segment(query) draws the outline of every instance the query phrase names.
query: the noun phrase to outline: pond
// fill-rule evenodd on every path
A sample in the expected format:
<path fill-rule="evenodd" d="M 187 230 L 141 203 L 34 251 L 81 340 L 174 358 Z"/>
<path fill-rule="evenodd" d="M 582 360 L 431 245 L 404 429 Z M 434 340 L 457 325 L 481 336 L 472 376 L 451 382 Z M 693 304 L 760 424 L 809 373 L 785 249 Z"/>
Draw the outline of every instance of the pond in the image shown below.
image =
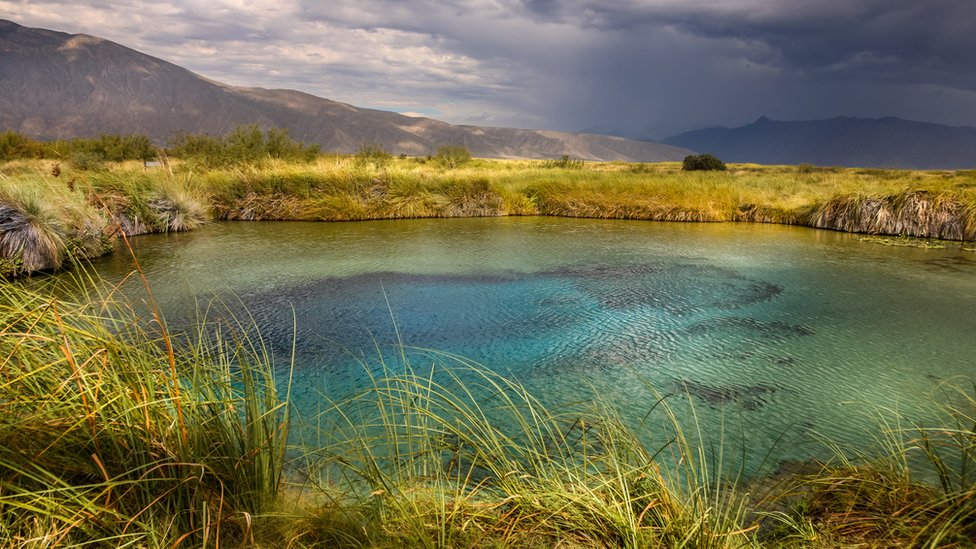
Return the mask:
<path fill-rule="evenodd" d="M 189 320 L 214 297 L 244 306 L 274 350 L 280 367 L 288 365 L 293 333 L 297 344 L 293 399 L 298 411 L 309 418 L 321 404 L 322 396 L 348 393 L 368 383 L 367 371 L 383 357 L 396 357 L 399 344 L 460 355 L 519 381 L 550 405 L 600 398 L 617 406 L 624 417 L 639 423 L 657 401 L 648 387 L 691 403 L 698 423 L 738 445 L 748 461 L 803 459 L 825 454 L 822 437 L 844 444 L 867 445 L 878 430 L 878 418 L 901 414 L 916 421 L 928 421 L 944 382 L 973 378 L 976 349 L 976 253 L 956 243 L 935 249 L 882 245 L 855 235 L 802 228 L 752 224 L 700 224 L 516 217 L 323 223 L 219 223 L 191 233 L 132 238 L 132 244 L 166 317 L 174 326 Z M 128 254 L 120 252 L 96 262 L 95 269 L 109 280 L 118 280 L 133 268 Z"/>

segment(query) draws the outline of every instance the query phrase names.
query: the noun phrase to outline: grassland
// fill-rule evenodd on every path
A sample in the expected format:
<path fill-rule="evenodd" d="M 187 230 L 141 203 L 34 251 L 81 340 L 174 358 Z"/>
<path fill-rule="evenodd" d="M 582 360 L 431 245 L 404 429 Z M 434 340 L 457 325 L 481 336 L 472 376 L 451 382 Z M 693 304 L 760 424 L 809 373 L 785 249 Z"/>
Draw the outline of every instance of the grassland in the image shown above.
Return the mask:
<path fill-rule="evenodd" d="M 522 386 L 455 357 L 432 356 L 433 370 L 402 363 L 385 365 L 365 391 L 325 402 L 320 417 L 294 418 L 288 404 L 288 365 L 270 356 L 255 329 L 245 322 L 206 322 L 192 333 L 171 334 L 158 314 L 142 317 L 98 281 L 81 281 L 92 293 L 80 303 L 59 299 L 57 291 L 0 283 L 0 547 L 832 547 L 843 546 L 968 547 L 976 535 L 976 393 L 951 387 L 939 425 L 913 425 L 894 419 L 878 428 L 885 451 L 867 456 L 836 447 L 831 462 L 803 464 L 745 480 L 715 459 L 722 441 L 705 441 L 696 425 L 680 425 L 669 409 L 682 404 L 649 392 L 663 441 L 649 441 L 620 421 L 611 402 L 546 409 Z M 329 157 L 306 163 L 269 162 L 219 169 L 183 164 L 148 170 L 138 163 L 83 170 L 42 161 L 16 161 L 0 166 L 0 245 L 7 274 L 30 273 L 106 252 L 116 235 L 188 230 L 211 220 L 347 220 L 419 217 L 538 215 L 663 220 L 788 223 L 866 232 L 973 240 L 976 174 L 733 165 L 727 173 L 683 173 L 677 164 L 572 163 L 474 160 L 452 169 L 423 159 Z"/>
<path fill-rule="evenodd" d="M 270 160 L 219 167 L 176 162 L 163 168 L 145 169 L 141 163 L 106 163 L 97 169 L 78 169 L 41 160 L 12 161 L 0 167 L 0 253 L 4 273 L 13 273 L 55 268 L 73 258 L 97 255 L 107 249 L 106 240 L 121 229 L 128 235 L 192 229 L 209 220 L 300 220 L 337 221 L 434 217 L 530 215 L 673 221 L 780 223 L 871 234 L 976 241 L 976 171 L 917 171 L 781 166 L 733 165 L 726 172 L 684 172 L 677 163 L 646 164 L 495 160 L 476 159 L 454 167 L 426 159 L 377 157 L 320 157 L 308 162 Z"/>

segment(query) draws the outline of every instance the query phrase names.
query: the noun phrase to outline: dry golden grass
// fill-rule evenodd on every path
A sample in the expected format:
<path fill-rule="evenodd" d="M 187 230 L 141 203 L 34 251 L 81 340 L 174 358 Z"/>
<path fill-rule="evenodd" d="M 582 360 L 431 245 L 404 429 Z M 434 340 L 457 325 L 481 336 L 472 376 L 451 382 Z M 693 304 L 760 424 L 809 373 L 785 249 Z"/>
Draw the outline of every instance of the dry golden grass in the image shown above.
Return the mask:
<path fill-rule="evenodd" d="M 109 218 L 129 233 L 190 230 L 211 218 L 238 220 L 302 220 L 335 221 L 408 218 L 530 215 L 671 221 L 781 223 L 874 234 L 976 241 L 976 171 L 920 171 L 733 164 L 724 172 L 684 172 L 679 163 L 645 164 L 475 159 L 453 169 L 422 159 L 388 159 L 381 163 L 363 163 L 352 157 L 323 156 L 312 162 L 267 161 L 259 165 L 204 170 L 175 161 L 163 168 L 146 169 L 139 163 L 108 164 L 101 170 L 83 171 L 64 165 L 55 178 L 52 161 L 16 161 L 0 166 L 6 187 L 44 194 L 65 186 L 85 192 L 89 203 L 105 209 Z M 41 201 L 56 202 L 54 195 Z"/>

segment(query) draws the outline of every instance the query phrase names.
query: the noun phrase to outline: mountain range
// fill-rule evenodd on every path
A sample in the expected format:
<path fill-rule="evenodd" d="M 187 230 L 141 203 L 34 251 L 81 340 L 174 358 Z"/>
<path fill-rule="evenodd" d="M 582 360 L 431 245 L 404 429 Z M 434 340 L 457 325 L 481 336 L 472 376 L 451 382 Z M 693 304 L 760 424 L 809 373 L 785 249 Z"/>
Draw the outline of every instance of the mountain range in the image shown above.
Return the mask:
<path fill-rule="evenodd" d="M 811 121 L 776 121 L 763 117 L 748 125 L 734 128 L 717 127 L 692 131 L 666 139 L 661 143 L 602 134 L 455 125 L 428 118 L 362 108 L 297 91 L 230 86 L 208 79 L 171 63 L 94 36 L 27 27 L 0 18 L 0 131 L 13 130 L 40 140 L 115 134 L 143 134 L 161 144 L 183 133 L 226 134 L 240 125 L 286 128 L 294 139 L 320 145 L 323 150 L 351 154 L 364 145 L 378 145 L 396 154 L 429 155 L 441 145 L 465 145 L 474 156 L 502 158 L 557 158 L 564 155 L 584 160 L 677 161 L 694 151 L 711 153 L 728 162 L 741 162 L 928 169 L 976 168 L 976 127 L 956 127 L 892 118 L 873 119 L 844 117 Z"/>
<path fill-rule="evenodd" d="M 782 122 L 762 117 L 751 124 L 734 128 L 711 128 L 693 131 L 666 139 L 665 143 L 709 153 L 729 162 L 751 162 L 765 164 L 796 164 L 807 163 L 820 165 L 921 169 L 953 169 L 976 168 L 976 128 L 950 126 L 906 120 L 892 117 L 878 119 L 841 117 L 824 120 Z"/>
<path fill-rule="evenodd" d="M 391 112 L 361 108 L 292 90 L 276 90 L 231 86 L 207 79 L 183 68 L 104 39 L 86 35 L 26 27 L 0 19 L 0 130 L 14 130 L 38 140 L 107 134 L 143 134 L 162 144 L 180 133 L 226 134 L 239 125 L 286 128 L 294 139 L 319 145 L 326 151 L 350 153 L 365 145 L 379 145 L 395 154 L 429 155 L 440 145 L 463 145 L 475 156 L 506 158 L 556 158 L 565 155 L 578 159 L 644 161 L 680 160 L 692 151 L 673 146 L 595 134 L 453 125 L 428 118 L 410 117 Z"/>

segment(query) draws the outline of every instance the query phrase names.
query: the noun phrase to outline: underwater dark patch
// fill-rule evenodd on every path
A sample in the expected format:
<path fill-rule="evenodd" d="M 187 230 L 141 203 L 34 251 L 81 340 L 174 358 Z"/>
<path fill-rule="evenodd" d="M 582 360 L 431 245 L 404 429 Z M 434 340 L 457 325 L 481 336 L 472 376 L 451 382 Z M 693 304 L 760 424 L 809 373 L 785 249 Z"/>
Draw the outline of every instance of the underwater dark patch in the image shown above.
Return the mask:
<path fill-rule="evenodd" d="M 956 256 L 935 258 L 926 260 L 922 262 L 930 271 L 972 272 L 976 271 L 976 257 L 969 257 L 961 255 Z M 969 255 L 973 255 L 971 252 Z"/>
<path fill-rule="evenodd" d="M 780 366 L 794 366 L 798 363 L 795 358 L 788 356 L 774 354 L 753 349 L 738 349 L 727 351 L 718 351 L 710 353 L 709 357 L 725 361 L 742 362 L 761 361 L 766 362 Z"/>
<path fill-rule="evenodd" d="M 377 348 L 387 349 L 404 345 L 457 351 L 460 344 L 468 348 L 486 348 L 522 338 L 538 337 L 572 330 L 582 319 L 580 299 L 572 287 L 540 276 L 520 276 L 513 273 L 458 275 L 381 272 L 342 277 L 332 277 L 289 287 L 284 286 L 252 292 L 241 299 L 245 307 L 258 311 L 255 315 L 258 325 L 270 327 L 263 334 L 276 350 L 290 349 L 293 336 L 297 338 L 297 346 L 305 354 L 319 359 L 310 362 L 321 364 L 337 357 L 376 355 Z M 297 333 L 293 333 L 292 310 L 297 318 Z"/>
<path fill-rule="evenodd" d="M 694 337 L 703 337 L 707 336 L 712 339 L 718 339 L 724 334 L 749 334 L 768 341 L 780 341 L 792 338 L 809 336 L 814 334 L 813 329 L 807 326 L 779 321 L 761 321 L 753 318 L 743 317 L 729 317 L 712 319 L 696 322 L 679 331 L 684 335 Z"/>
<path fill-rule="evenodd" d="M 764 384 L 750 385 L 711 385 L 691 380 L 676 380 L 673 384 L 673 390 L 686 393 L 711 407 L 718 407 L 729 404 L 736 404 L 747 410 L 754 410 L 766 405 L 777 390 L 774 386 Z"/>
<path fill-rule="evenodd" d="M 749 278 L 731 269 L 704 264 L 679 263 L 672 265 L 605 266 L 577 270 L 563 269 L 547 273 L 551 276 L 568 279 L 606 308 L 614 310 L 624 310 L 645 307 L 655 308 L 675 316 L 685 316 L 710 309 L 735 309 L 772 299 L 782 293 L 782 287 L 774 284 Z"/>

